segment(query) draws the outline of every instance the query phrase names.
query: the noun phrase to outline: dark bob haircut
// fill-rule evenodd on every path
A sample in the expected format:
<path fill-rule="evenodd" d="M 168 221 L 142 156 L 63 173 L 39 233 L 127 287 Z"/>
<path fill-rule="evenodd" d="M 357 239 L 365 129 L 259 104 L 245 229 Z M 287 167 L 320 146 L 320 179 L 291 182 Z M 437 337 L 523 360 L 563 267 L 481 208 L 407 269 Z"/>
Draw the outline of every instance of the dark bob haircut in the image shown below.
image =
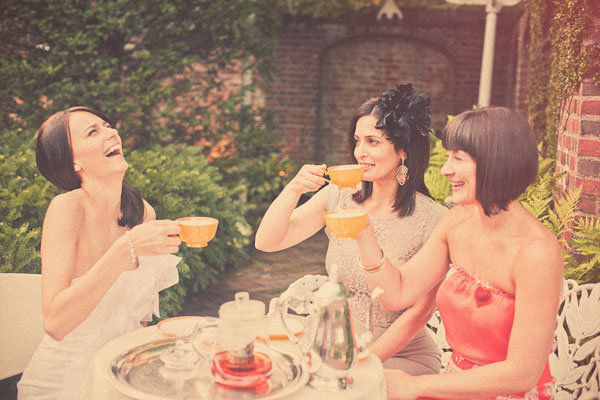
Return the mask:
<path fill-rule="evenodd" d="M 429 192 L 424 182 L 424 174 L 429 162 L 430 148 L 430 144 L 429 135 L 425 136 L 414 132 L 410 132 L 410 139 L 406 140 L 395 135 L 388 135 L 384 128 L 385 137 L 392 142 L 396 151 L 403 149 L 407 155 L 405 164 L 409 171 L 409 178 L 403 186 L 398 185 L 394 207 L 399 216 L 410 216 L 414 211 L 417 191 L 429 197 L 431 197 Z M 349 142 L 349 149 L 352 160 L 358 162 L 354 156 L 354 150 L 355 146 L 354 137 L 358 120 L 362 117 L 371 115 L 380 120 L 383 116 L 383 111 L 377 103 L 378 98 L 372 98 L 361 105 L 358 109 L 350 125 L 348 136 Z M 353 200 L 360 204 L 371 196 L 373 186 L 372 182 L 363 181 L 361 190 L 353 194 Z"/>
<path fill-rule="evenodd" d="M 46 120 L 37 131 L 36 150 L 36 161 L 38 169 L 43 176 L 58 188 L 64 191 L 70 191 L 81 187 L 81 181 L 74 169 L 70 135 L 69 120 L 71 114 L 79 111 L 91 113 L 112 124 L 110 119 L 98 111 L 85 107 L 73 107 L 56 113 Z M 142 196 L 136 189 L 123 182 L 121 198 L 121 207 L 122 217 L 118 220 L 119 225 L 132 227 L 141 223 L 144 216 L 144 208 Z"/>
<path fill-rule="evenodd" d="M 461 113 L 448 123 L 443 132 L 442 143 L 445 149 L 453 151 L 462 150 L 469 154 L 474 160 L 476 164 L 476 197 L 482 206 L 485 214 L 489 216 L 495 208 L 502 210 L 506 210 L 510 202 L 517 199 L 536 178 L 538 170 L 538 154 L 535 136 L 527 122 L 524 118 L 515 112 L 504 107 L 484 107 Z"/>

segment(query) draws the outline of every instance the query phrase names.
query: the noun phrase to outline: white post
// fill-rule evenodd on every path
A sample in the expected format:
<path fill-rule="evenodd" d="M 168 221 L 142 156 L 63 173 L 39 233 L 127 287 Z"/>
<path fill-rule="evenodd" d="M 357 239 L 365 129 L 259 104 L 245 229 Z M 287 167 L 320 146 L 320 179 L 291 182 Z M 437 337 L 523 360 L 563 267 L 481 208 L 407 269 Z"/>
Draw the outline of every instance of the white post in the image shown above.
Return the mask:
<path fill-rule="evenodd" d="M 497 18 L 497 14 L 500 10 L 502 6 L 501 0 L 487 0 L 486 7 L 486 18 L 483 50 L 482 57 L 482 64 L 480 74 L 480 82 L 478 104 L 479 107 L 490 106 L 492 82 L 494 55 Z"/>

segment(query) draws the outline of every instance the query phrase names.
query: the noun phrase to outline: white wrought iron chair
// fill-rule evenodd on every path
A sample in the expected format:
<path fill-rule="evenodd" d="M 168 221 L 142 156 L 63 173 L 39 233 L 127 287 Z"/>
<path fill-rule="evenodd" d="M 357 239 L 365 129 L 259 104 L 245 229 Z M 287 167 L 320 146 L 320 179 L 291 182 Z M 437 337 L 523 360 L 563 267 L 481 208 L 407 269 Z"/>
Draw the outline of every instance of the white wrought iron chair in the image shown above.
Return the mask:
<path fill-rule="evenodd" d="M 436 344 L 437 344 L 441 351 L 441 365 L 442 371 L 450 360 L 452 354 L 452 350 L 448 344 L 446 340 L 445 328 L 442 322 L 441 317 L 439 313 L 436 308 L 434 313 L 431 317 L 426 326 L 430 330 L 431 336 Z"/>
<path fill-rule="evenodd" d="M 564 297 L 559 309 L 556 334 L 557 347 L 550 357 L 550 365 L 551 371 L 556 380 L 553 396 L 555 400 L 578 399 L 599 399 L 600 389 L 600 283 L 578 285 L 574 280 L 566 280 L 564 287 Z"/>
<path fill-rule="evenodd" d="M 42 321 L 41 300 L 41 274 L 0 273 L 0 380 L 11 377 L 23 372 L 37 346 L 40 342 L 44 333 Z"/>

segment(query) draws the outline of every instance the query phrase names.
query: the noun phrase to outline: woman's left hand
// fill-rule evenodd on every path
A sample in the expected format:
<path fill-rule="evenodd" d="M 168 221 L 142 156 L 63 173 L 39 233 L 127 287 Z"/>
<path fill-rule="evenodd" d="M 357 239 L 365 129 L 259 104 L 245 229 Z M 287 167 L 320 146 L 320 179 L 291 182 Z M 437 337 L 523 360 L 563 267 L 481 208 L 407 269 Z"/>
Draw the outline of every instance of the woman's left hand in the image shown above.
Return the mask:
<path fill-rule="evenodd" d="M 418 382 L 418 377 L 410 375 L 400 370 L 384 370 L 387 390 L 387 398 L 392 400 L 413 400 L 419 398 L 417 382 Z"/>

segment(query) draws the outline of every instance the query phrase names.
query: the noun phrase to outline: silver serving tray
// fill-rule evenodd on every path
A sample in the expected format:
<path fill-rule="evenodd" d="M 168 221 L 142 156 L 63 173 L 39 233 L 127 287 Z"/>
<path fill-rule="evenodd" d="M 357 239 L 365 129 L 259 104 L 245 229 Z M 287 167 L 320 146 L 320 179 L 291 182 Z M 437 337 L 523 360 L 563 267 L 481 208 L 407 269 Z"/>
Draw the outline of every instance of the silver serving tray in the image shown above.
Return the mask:
<path fill-rule="evenodd" d="M 271 357 L 272 365 L 272 372 L 266 385 L 261 385 L 260 389 L 239 389 L 229 388 L 215 383 L 209 372 L 209 362 L 200 358 L 193 368 L 179 371 L 166 369 L 160 355 L 170 351 L 174 348 L 177 339 L 160 339 L 129 350 L 114 359 L 107 368 L 108 380 L 120 393 L 135 399 L 146 400 L 202 399 L 229 400 L 277 399 L 288 395 L 303 387 L 308 381 L 310 376 L 307 365 L 296 356 L 282 349 L 257 343 L 256 350 L 267 354 Z"/>

